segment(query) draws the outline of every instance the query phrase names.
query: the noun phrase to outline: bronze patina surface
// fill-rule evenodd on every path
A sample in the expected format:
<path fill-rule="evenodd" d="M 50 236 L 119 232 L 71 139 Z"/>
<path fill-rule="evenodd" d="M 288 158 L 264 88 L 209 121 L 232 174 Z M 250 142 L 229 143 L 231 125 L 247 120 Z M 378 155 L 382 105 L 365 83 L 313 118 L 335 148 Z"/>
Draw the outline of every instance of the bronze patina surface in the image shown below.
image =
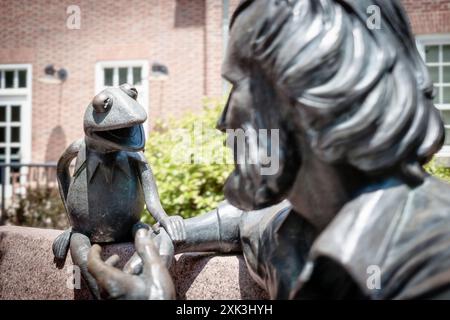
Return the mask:
<path fill-rule="evenodd" d="M 253 277 L 275 299 L 308 299 L 315 298 L 380 299 L 449 298 L 450 292 L 450 186 L 428 175 L 422 168 L 442 146 L 444 139 L 444 126 L 439 112 L 433 104 L 433 84 L 417 49 L 407 16 L 399 0 L 246 0 L 241 2 L 232 19 L 228 49 L 223 68 L 223 75 L 233 86 L 228 102 L 218 123 L 219 130 L 254 129 L 279 130 L 279 148 L 275 150 L 280 168 L 275 174 L 263 176 L 261 154 L 265 155 L 270 146 L 263 142 L 250 149 L 252 159 L 261 159 L 255 163 L 237 163 L 225 186 L 226 202 L 213 211 L 185 221 L 186 238 L 174 245 L 174 253 L 193 251 L 242 252 Z M 128 273 L 141 274 L 143 255 L 136 254 L 122 271 L 112 267 L 93 254 L 91 271 L 111 296 L 118 296 L 111 283 L 130 283 L 121 297 L 136 297 L 135 293 L 144 291 L 127 281 Z M 381 15 L 379 28 L 367 24 L 368 6 L 378 6 Z M 170 249 L 170 239 L 163 230 L 158 234 L 151 234 L 157 247 L 162 245 Z M 379 270 L 379 285 L 368 285 L 368 277 L 374 268 Z"/>
<path fill-rule="evenodd" d="M 178 216 L 168 216 L 161 205 L 155 181 L 150 167 L 142 151 L 145 145 L 145 137 L 143 125 L 147 118 L 146 112 L 136 100 L 138 91 L 130 85 L 123 85 L 118 88 L 109 88 L 99 93 L 87 107 L 84 118 L 85 138 L 71 144 L 59 160 L 57 170 L 60 193 L 72 227 L 55 240 L 53 251 L 57 259 L 64 259 L 70 246 L 72 260 L 78 265 L 94 296 L 99 298 L 100 294 L 95 281 L 89 273 L 87 267 L 87 258 L 92 243 L 106 243 L 132 241 L 136 230 L 149 227 L 139 222 L 145 205 L 149 212 L 170 235 L 172 240 L 178 241 L 185 238 L 183 220 Z M 73 177 L 69 172 L 70 163 L 76 157 L 76 161 Z"/>

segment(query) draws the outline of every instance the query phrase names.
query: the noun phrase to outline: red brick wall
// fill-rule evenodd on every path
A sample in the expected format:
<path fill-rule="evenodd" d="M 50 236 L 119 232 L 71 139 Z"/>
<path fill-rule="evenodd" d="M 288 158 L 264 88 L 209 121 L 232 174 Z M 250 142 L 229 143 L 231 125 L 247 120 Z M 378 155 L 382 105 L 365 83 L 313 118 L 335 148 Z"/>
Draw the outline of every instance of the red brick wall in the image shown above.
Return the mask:
<path fill-rule="evenodd" d="M 402 0 L 410 18 L 413 29 L 416 35 L 417 34 L 450 33 L 450 0 Z"/>
<path fill-rule="evenodd" d="M 151 65 L 155 60 L 168 66 L 170 74 L 166 81 L 149 80 L 150 116 L 151 125 L 157 120 L 179 115 L 188 110 L 201 109 L 203 96 L 220 96 L 222 92 L 222 80 L 220 75 L 223 49 L 222 0 L 104 0 L 100 1 L 74 0 L 0 0 L 0 64 L 11 63 L 31 63 L 33 67 L 32 154 L 34 162 L 54 161 L 68 144 L 82 136 L 82 120 L 84 109 L 95 94 L 95 63 L 104 60 L 119 60 L 146 59 Z M 450 33 L 450 0 L 403 0 L 411 19 L 414 31 L 418 34 Z M 50 63 L 67 68 L 70 78 L 62 85 L 47 85 L 36 80 L 43 75 L 44 66 Z M 69 30 L 66 26 L 66 7 L 73 4 L 81 7 L 81 30 Z M 230 15 L 240 0 L 230 0 Z"/>
<path fill-rule="evenodd" d="M 215 30 L 215 24 L 220 25 L 220 21 L 210 21 L 206 16 L 206 7 L 216 7 L 217 0 L 158 0 L 136 0 L 128 1 L 106 0 L 98 1 L 76 0 L 0 0 L 0 64 L 11 63 L 32 63 L 33 69 L 32 153 L 34 162 L 54 161 L 66 146 L 74 140 L 82 136 L 82 119 L 85 108 L 95 94 L 95 62 L 103 60 L 147 59 L 151 65 L 155 60 L 167 65 L 171 76 L 165 81 L 150 81 L 149 87 L 150 103 L 150 119 L 152 123 L 158 118 L 165 118 L 169 115 L 177 115 L 188 109 L 200 108 L 203 97 L 211 93 L 217 94 L 216 83 L 206 81 L 207 69 L 212 68 L 220 57 L 206 61 L 207 48 L 204 41 L 220 36 L 220 31 Z M 40 83 L 36 80 L 43 75 L 43 68 L 50 63 L 66 68 L 69 73 L 68 80 L 61 86 Z M 81 6 L 81 30 L 69 30 L 66 26 L 66 7 L 73 4 Z"/>

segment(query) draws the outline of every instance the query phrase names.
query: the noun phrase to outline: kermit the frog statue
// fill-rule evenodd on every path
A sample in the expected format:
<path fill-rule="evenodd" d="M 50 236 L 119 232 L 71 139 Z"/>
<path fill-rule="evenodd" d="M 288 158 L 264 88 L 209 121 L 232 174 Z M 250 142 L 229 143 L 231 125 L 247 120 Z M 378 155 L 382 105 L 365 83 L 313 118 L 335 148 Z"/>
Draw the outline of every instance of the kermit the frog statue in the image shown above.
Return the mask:
<path fill-rule="evenodd" d="M 70 247 L 72 262 L 80 267 L 81 273 L 94 297 L 99 299 L 100 295 L 96 282 L 87 270 L 87 258 L 92 243 L 112 243 L 132 241 L 137 229 L 149 227 L 139 222 L 145 205 L 148 210 L 173 241 L 182 241 L 185 236 L 183 219 L 179 216 L 168 216 L 161 205 L 156 185 L 152 171 L 143 154 L 145 139 L 143 124 L 147 118 L 144 108 L 136 101 L 138 93 L 134 87 L 126 84 L 116 88 L 108 88 L 98 94 L 88 106 L 84 118 L 85 138 L 72 143 L 58 161 L 57 172 L 60 194 L 70 221 L 71 227 L 58 237 L 53 244 L 54 258 L 64 260 Z M 70 163 L 76 158 L 75 168 L 72 178 L 69 172 Z"/>

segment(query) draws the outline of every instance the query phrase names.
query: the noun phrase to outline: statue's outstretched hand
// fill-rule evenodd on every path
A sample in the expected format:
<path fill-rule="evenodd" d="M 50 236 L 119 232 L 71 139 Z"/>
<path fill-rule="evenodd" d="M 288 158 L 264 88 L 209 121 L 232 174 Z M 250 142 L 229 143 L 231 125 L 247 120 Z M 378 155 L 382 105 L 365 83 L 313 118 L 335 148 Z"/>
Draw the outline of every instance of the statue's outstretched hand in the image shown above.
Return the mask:
<path fill-rule="evenodd" d="M 88 270 L 96 280 L 100 289 L 105 292 L 108 298 L 117 299 L 144 300 L 162 300 L 175 299 L 175 291 L 173 283 L 169 273 L 159 256 L 157 249 L 150 238 L 147 230 L 143 229 L 139 229 L 136 234 L 135 239 L 135 245 L 136 251 L 142 260 L 143 264 L 142 272 L 139 275 L 126 273 L 115 267 L 120 258 L 116 254 L 103 261 L 101 258 L 101 247 L 98 245 L 94 245 L 89 252 L 88 261 Z"/>
<path fill-rule="evenodd" d="M 160 225 L 166 230 L 173 242 L 174 241 L 184 241 L 186 238 L 186 234 L 184 221 L 182 217 L 180 216 L 169 216 L 165 218 L 164 218 L 160 221 Z"/>

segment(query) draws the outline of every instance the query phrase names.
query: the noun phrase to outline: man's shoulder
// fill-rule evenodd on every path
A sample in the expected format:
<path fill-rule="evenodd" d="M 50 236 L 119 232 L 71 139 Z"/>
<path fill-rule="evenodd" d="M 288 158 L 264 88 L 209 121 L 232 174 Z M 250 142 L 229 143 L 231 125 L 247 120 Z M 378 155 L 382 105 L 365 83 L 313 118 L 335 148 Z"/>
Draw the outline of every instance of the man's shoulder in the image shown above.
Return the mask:
<path fill-rule="evenodd" d="M 335 219 L 316 241 L 311 251 L 312 261 L 324 257 L 330 258 L 343 266 L 359 286 L 368 296 L 376 298 L 385 298 L 419 296 L 432 287 L 430 272 L 440 277 L 450 269 L 450 201 L 448 196 L 450 192 L 450 185 L 430 176 L 422 185 L 412 189 L 405 185 L 398 185 L 365 193 L 344 207 Z M 367 286 L 368 277 L 374 268 L 380 271 L 382 290 L 373 290 Z M 443 285 L 445 281 L 435 281 L 435 285 Z M 398 291 L 399 283 L 402 283 L 403 289 Z"/>

